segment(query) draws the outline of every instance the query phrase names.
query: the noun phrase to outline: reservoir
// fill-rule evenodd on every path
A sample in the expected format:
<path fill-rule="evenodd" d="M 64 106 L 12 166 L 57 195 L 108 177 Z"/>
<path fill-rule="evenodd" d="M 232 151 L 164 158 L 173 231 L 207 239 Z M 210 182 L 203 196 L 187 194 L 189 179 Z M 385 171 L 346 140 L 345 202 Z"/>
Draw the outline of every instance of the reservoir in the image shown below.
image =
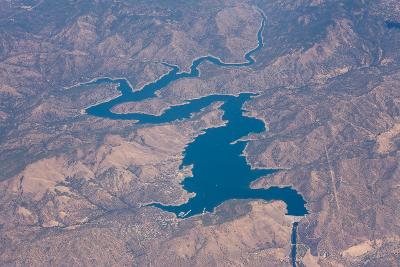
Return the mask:
<path fill-rule="evenodd" d="M 273 187 L 266 189 L 253 189 L 249 188 L 250 183 L 258 178 L 275 172 L 275 170 L 261 169 L 252 169 L 247 163 L 245 158 L 242 154 L 247 142 L 237 140 L 251 133 L 260 133 L 265 131 L 264 123 L 257 119 L 243 116 L 242 105 L 254 95 L 248 94 L 242 94 L 237 97 L 227 97 L 221 108 L 224 112 L 223 118 L 228 123 L 224 126 L 207 129 L 204 134 L 197 137 L 194 141 L 188 145 L 184 153 L 185 156 L 181 167 L 193 165 L 193 177 L 187 177 L 183 183 L 184 189 L 197 194 L 186 203 L 179 206 L 166 206 L 159 204 L 153 204 L 155 206 L 174 213 L 181 217 L 199 214 L 205 211 L 211 211 L 220 204 L 229 199 L 248 199 L 283 200 L 288 206 L 288 215 L 303 215 L 307 212 L 304 206 L 305 202 L 300 194 L 288 187 L 281 188 Z"/>
<path fill-rule="evenodd" d="M 185 104 L 171 107 L 158 116 L 147 114 L 137 113 L 117 114 L 112 112 L 113 107 L 120 104 L 130 102 L 139 102 L 146 99 L 157 97 L 155 93 L 170 85 L 177 80 L 201 76 L 198 67 L 204 62 L 209 62 L 218 66 L 234 68 L 239 67 L 248 67 L 255 62 L 253 55 L 263 47 L 263 31 L 266 19 L 261 10 L 262 21 L 257 36 L 258 46 L 246 53 L 244 62 L 236 63 L 225 63 L 216 57 L 208 55 L 194 60 L 188 72 L 182 72 L 178 66 L 162 63 L 171 70 L 155 81 L 148 84 L 135 91 L 126 79 L 98 78 L 78 86 L 108 83 L 117 84 L 121 95 L 109 101 L 92 106 L 86 109 L 87 114 L 110 119 L 125 120 L 136 120 L 138 124 L 152 124 L 169 123 L 175 120 L 190 118 L 191 114 L 199 111 L 217 101 L 223 102 L 221 108 L 224 112 L 223 119 L 227 122 L 224 126 L 208 129 L 185 148 L 183 161 L 180 168 L 192 165 L 193 177 L 186 177 L 182 183 L 184 189 L 195 194 L 188 202 L 177 206 L 170 206 L 155 202 L 151 205 L 175 214 L 180 217 L 184 218 L 210 211 L 225 201 L 232 199 L 244 199 L 283 200 L 287 205 L 289 215 L 301 216 L 307 214 L 303 197 L 291 187 L 271 187 L 267 189 L 251 189 L 249 184 L 257 179 L 277 171 L 266 169 L 252 169 L 248 164 L 243 154 L 247 141 L 239 140 L 251 133 L 260 133 L 266 130 L 263 121 L 255 118 L 248 117 L 243 114 L 243 104 L 257 95 L 246 93 L 235 95 L 210 95 L 198 99 L 188 100 Z"/>

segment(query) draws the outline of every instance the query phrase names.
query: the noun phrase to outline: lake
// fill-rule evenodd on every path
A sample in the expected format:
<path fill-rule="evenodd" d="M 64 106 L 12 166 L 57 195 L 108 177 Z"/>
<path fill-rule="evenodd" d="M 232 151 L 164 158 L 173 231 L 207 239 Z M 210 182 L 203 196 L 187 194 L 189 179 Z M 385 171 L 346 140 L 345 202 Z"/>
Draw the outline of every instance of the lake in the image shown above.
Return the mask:
<path fill-rule="evenodd" d="M 267 189 L 251 189 L 249 184 L 259 178 L 273 173 L 279 170 L 261 169 L 252 169 L 242 154 L 248 141 L 239 140 L 251 133 L 260 133 L 266 130 L 264 123 L 259 119 L 248 117 L 243 114 L 243 104 L 257 95 L 245 93 L 236 96 L 230 95 L 212 95 L 190 100 L 181 105 L 171 107 L 158 116 L 148 114 L 136 113 L 118 114 L 111 111 L 113 107 L 122 103 L 135 102 L 157 97 L 155 93 L 171 85 L 176 80 L 200 76 L 199 66 L 206 61 L 218 66 L 234 68 L 251 66 L 255 61 L 252 55 L 263 47 L 263 31 L 266 19 L 261 11 L 262 21 L 257 35 L 258 45 L 244 55 L 245 61 L 237 63 L 227 63 L 216 57 L 209 55 L 195 59 L 188 72 L 182 72 L 179 67 L 166 63 L 162 63 L 171 70 L 153 82 L 147 84 L 135 91 L 125 78 L 116 79 L 105 77 L 97 78 L 89 82 L 79 84 L 79 86 L 107 83 L 117 84 L 121 95 L 111 100 L 86 108 L 86 114 L 116 120 L 134 120 L 139 124 L 153 124 L 170 123 L 176 120 L 188 119 L 193 114 L 217 101 L 223 102 L 221 108 L 224 112 L 223 119 L 228 122 L 224 126 L 207 129 L 204 134 L 200 135 L 186 147 L 181 168 L 186 166 L 193 165 L 193 176 L 185 178 L 182 184 L 184 189 L 195 194 L 188 202 L 177 206 L 164 205 L 156 202 L 151 205 L 175 214 L 180 217 L 184 218 L 211 211 L 220 204 L 231 199 L 244 199 L 281 200 L 287 204 L 288 212 L 286 214 L 300 216 L 307 214 L 306 203 L 302 196 L 294 189 L 290 187 L 271 187 Z"/>

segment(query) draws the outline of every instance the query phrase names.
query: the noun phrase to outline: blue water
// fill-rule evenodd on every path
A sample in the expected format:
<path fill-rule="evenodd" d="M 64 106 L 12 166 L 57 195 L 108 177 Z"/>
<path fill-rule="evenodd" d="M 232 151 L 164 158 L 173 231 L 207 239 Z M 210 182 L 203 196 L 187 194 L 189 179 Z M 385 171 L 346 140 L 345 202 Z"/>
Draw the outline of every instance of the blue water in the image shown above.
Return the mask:
<path fill-rule="evenodd" d="M 207 211 L 211 211 L 220 204 L 229 199 L 249 199 L 282 200 L 288 205 L 288 215 L 302 215 L 307 214 L 304 198 L 290 187 L 262 189 L 253 189 L 249 187 L 250 183 L 258 178 L 275 172 L 274 170 L 262 169 L 252 169 L 247 163 L 245 158 L 242 154 L 247 142 L 237 140 L 251 133 L 260 133 L 266 130 L 264 124 L 261 120 L 244 116 L 242 108 L 244 102 L 255 96 L 251 94 L 242 94 L 238 96 L 226 95 L 211 95 L 197 99 L 187 101 L 181 105 L 171 107 L 158 116 L 147 114 L 137 113 L 117 114 L 112 112 L 113 107 L 120 104 L 130 102 L 137 102 L 147 99 L 156 97 L 156 93 L 177 80 L 200 76 L 199 67 L 202 63 L 207 62 L 224 67 L 244 67 L 252 65 L 255 61 L 252 55 L 263 47 L 263 31 L 266 19 L 261 11 L 262 22 L 257 35 L 258 39 L 258 46 L 245 54 L 245 62 L 237 63 L 226 63 L 213 56 L 204 56 L 193 61 L 189 72 L 181 72 L 180 67 L 162 63 L 169 67 L 170 71 L 155 81 L 144 86 L 138 90 L 134 90 L 126 79 L 100 78 L 82 85 L 109 83 L 117 84 L 121 95 L 111 100 L 88 108 L 86 112 L 91 115 L 110 119 L 129 120 L 136 120 L 138 124 L 152 124 L 167 123 L 177 120 L 189 118 L 192 113 L 197 112 L 216 101 L 224 102 L 221 108 L 224 112 L 223 119 L 227 121 L 226 125 L 220 127 L 207 129 L 204 134 L 200 135 L 185 148 L 183 162 L 180 169 L 193 164 L 193 177 L 186 177 L 182 184 L 184 189 L 195 194 L 188 202 L 178 206 L 168 206 L 157 203 L 151 205 L 176 214 L 181 217 L 189 217 Z"/>
<path fill-rule="evenodd" d="M 391 29 L 395 28 L 393 29 L 400 29 L 400 22 L 388 21 L 385 22 L 387 28 Z"/>
<path fill-rule="evenodd" d="M 106 83 L 118 84 L 118 89 L 122 94 L 118 97 L 111 100 L 91 107 L 86 110 L 88 114 L 100 117 L 115 119 L 126 119 L 131 120 L 132 116 L 122 116 L 115 114 L 111 111 L 112 107 L 123 103 L 132 102 L 138 102 L 147 99 L 156 97 L 156 92 L 164 88 L 165 88 L 173 82 L 182 79 L 196 77 L 200 77 L 200 72 L 198 68 L 203 62 L 209 62 L 218 66 L 227 67 L 244 67 L 252 65 L 255 61 L 252 55 L 263 47 L 263 37 L 262 33 L 264 29 L 266 19 L 264 14 L 260 12 L 262 16 L 262 21 L 261 26 L 257 34 L 258 46 L 246 53 L 245 57 L 246 61 L 239 63 L 228 63 L 222 62 L 219 58 L 212 56 L 206 56 L 198 58 L 193 61 L 189 72 L 181 72 L 179 67 L 165 63 L 161 63 L 172 69 L 168 73 L 159 78 L 159 79 L 144 86 L 138 90 L 133 90 L 126 79 L 122 79 L 100 78 L 90 82 L 81 85 L 90 85 Z"/>
<path fill-rule="evenodd" d="M 251 182 L 260 177 L 274 172 L 274 170 L 262 169 L 251 169 L 242 153 L 246 145 L 247 141 L 236 141 L 242 137 L 246 136 L 250 133 L 260 133 L 265 131 L 264 123 L 260 120 L 254 118 L 243 116 L 242 104 L 252 96 L 251 94 L 242 94 L 237 97 L 227 97 L 221 108 L 224 112 L 223 119 L 228 121 L 227 125 L 215 128 L 207 129 L 205 133 L 196 138 L 194 142 L 190 143 L 185 150 L 184 154 L 185 156 L 181 167 L 186 166 L 193 165 L 193 176 L 185 179 L 183 183 L 184 189 L 190 192 L 194 192 L 197 194 L 187 202 L 179 206 L 166 206 L 159 204 L 153 205 L 168 211 L 173 212 L 181 217 L 186 217 L 201 213 L 205 211 L 213 211 L 214 208 L 225 201 L 231 199 L 245 199 L 284 200 L 288 205 L 288 214 L 295 215 L 302 215 L 307 212 L 304 206 L 305 203 L 302 197 L 294 190 L 288 187 L 283 188 L 273 187 L 266 189 L 251 189 L 249 186 Z"/>

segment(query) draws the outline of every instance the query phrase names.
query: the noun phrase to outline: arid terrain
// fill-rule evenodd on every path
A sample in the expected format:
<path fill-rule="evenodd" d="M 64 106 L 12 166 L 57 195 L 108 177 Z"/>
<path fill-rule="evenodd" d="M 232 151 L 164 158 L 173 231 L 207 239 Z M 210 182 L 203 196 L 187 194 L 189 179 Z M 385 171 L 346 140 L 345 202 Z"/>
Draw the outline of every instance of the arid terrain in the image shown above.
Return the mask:
<path fill-rule="evenodd" d="M 0 266 L 352 266 L 400 266 L 400 84 L 400 3 L 396 0 L 215 0 L 95 1 L 0 0 Z M 161 114 L 170 107 L 208 95 L 250 92 L 259 94 L 245 103 L 246 115 L 265 121 L 267 131 L 252 135 L 244 152 L 247 162 L 254 168 L 267 168 L 280 170 L 251 183 L 252 189 L 291 186 L 305 199 L 309 214 L 299 217 L 287 216 L 285 202 L 235 199 L 224 202 L 212 212 L 184 219 L 147 204 L 154 203 L 178 206 L 194 195 L 183 189 L 181 182 L 192 173 L 191 167 L 181 168 L 185 148 L 207 129 L 224 125 L 222 103 L 215 102 L 186 119 L 154 125 L 138 124 L 129 120 L 113 120 L 87 115 L 84 109 L 121 95 L 114 84 L 78 85 L 98 77 L 126 78 L 134 88 L 139 89 L 168 72 L 169 68 L 161 63 L 166 62 L 187 71 L 196 58 L 211 55 L 227 62 L 242 62 L 246 52 L 257 46 L 257 34 L 261 21 L 258 8 L 265 14 L 264 47 L 254 54 L 255 63 L 249 67 L 229 68 L 206 63 L 200 66 L 200 76 L 174 81 L 151 99 L 118 105 L 112 110 L 117 113 Z M 292 223 L 298 221 L 296 263 L 291 260 Z"/>

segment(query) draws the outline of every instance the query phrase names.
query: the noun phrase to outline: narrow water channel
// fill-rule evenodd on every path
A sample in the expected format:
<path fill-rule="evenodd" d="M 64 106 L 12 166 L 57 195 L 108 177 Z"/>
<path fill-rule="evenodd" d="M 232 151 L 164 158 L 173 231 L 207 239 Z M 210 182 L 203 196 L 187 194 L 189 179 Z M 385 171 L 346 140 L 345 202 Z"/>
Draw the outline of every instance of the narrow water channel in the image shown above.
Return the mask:
<path fill-rule="evenodd" d="M 292 266 L 295 267 L 297 266 L 296 260 L 297 248 L 297 232 L 298 222 L 294 222 L 292 228 L 291 246 L 292 246 L 291 252 L 291 256 Z"/>

